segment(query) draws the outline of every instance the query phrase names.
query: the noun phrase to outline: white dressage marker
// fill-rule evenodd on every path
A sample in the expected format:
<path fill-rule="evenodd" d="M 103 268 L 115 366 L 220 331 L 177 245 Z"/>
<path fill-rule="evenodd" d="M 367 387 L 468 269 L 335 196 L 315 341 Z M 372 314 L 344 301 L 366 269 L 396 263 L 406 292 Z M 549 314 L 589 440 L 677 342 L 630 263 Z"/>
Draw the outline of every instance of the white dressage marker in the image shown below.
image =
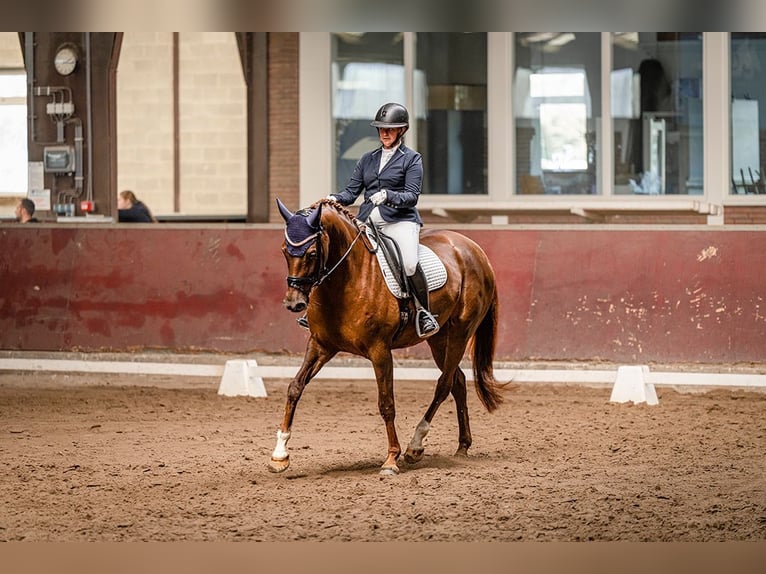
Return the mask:
<path fill-rule="evenodd" d="M 257 362 L 254 360 L 230 360 L 225 363 L 224 372 L 219 387 L 218 394 L 225 396 L 239 396 L 266 397 L 267 395 L 262 377 L 256 375 Z"/>
<path fill-rule="evenodd" d="M 618 368 L 616 380 L 611 393 L 610 402 L 614 402 L 623 403 L 631 401 L 635 404 L 645 402 L 649 405 L 657 405 L 659 401 L 653 384 L 646 381 L 646 378 L 649 374 L 649 366 L 621 366 Z"/>

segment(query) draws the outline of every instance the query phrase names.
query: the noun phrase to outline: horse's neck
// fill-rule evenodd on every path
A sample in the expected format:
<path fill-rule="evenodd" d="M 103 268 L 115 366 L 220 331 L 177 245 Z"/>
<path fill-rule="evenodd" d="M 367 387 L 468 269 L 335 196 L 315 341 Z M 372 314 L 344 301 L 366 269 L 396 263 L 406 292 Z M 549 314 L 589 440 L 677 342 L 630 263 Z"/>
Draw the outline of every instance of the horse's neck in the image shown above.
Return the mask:
<path fill-rule="evenodd" d="M 363 244 L 362 238 L 360 237 L 361 231 L 353 222 L 345 219 L 339 214 L 334 214 L 332 221 L 328 221 L 325 227 L 329 236 L 330 250 L 327 266 L 331 268 L 345 255 L 347 259 L 344 263 L 342 276 L 347 280 L 361 272 L 365 258 L 369 255 Z"/>

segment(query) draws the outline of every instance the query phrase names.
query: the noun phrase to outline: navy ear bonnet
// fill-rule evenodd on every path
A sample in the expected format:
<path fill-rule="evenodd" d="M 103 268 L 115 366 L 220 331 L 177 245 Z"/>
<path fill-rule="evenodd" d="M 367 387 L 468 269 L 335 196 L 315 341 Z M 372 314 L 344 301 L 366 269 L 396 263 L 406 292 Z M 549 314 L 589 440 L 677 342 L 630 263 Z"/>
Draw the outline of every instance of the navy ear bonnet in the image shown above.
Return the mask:
<path fill-rule="evenodd" d="M 319 234 L 320 229 L 319 225 L 314 227 L 309 223 L 310 217 L 313 211 L 309 208 L 305 208 L 295 212 L 292 217 L 288 220 L 285 233 L 286 243 L 286 248 L 289 255 L 299 257 L 303 256 Z"/>

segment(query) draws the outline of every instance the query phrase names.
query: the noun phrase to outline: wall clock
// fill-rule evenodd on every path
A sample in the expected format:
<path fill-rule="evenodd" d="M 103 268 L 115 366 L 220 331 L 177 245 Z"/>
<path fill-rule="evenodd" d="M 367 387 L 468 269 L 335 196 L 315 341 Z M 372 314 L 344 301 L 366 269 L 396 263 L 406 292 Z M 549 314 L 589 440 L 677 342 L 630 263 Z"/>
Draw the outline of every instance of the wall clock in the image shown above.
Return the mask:
<path fill-rule="evenodd" d="M 75 71 L 79 59 L 77 49 L 71 45 L 62 45 L 57 51 L 54 60 L 54 67 L 59 74 L 65 76 L 69 75 Z"/>

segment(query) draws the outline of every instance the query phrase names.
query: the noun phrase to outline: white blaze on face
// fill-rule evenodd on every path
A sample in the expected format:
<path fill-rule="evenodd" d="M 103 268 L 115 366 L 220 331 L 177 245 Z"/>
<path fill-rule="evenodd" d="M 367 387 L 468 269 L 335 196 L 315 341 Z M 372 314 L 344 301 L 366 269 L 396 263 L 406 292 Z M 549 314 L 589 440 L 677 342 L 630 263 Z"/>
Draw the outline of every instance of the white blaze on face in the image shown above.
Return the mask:
<path fill-rule="evenodd" d="M 283 433 L 280 429 L 277 432 L 277 440 L 275 448 L 272 454 L 272 459 L 277 460 L 284 460 L 288 458 L 287 443 L 289 441 L 291 434 L 290 432 Z"/>

